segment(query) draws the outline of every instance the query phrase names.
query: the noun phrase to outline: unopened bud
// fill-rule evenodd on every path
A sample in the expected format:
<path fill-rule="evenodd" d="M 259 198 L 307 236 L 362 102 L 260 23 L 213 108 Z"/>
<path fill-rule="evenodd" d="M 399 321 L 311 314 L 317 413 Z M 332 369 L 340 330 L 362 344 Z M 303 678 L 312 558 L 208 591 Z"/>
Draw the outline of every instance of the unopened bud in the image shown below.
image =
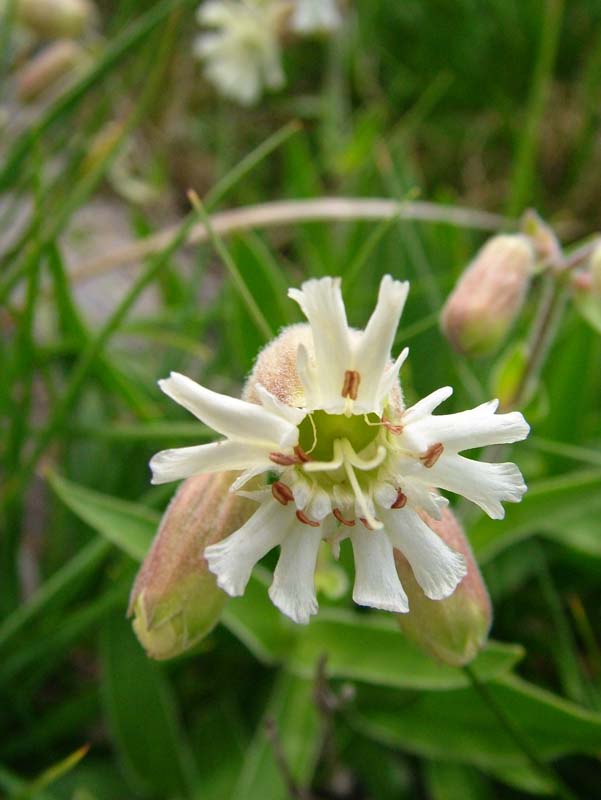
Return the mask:
<path fill-rule="evenodd" d="M 82 61 L 85 57 L 85 52 L 81 46 L 69 39 L 62 39 L 48 45 L 30 61 L 22 67 L 17 76 L 17 92 L 20 99 L 25 102 L 33 100 L 56 83 L 61 78 L 73 71 Z"/>
<path fill-rule="evenodd" d="M 592 292 L 599 297 L 601 297 L 601 244 L 598 244 L 595 248 L 591 256 L 590 261 L 591 287 Z"/>
<path fill-rule="evenodd" d="M 486 243 L 462 275 L 446 302 L 442 312 L 441 323 L 442 330 L 455 349 L 464 354 L 472 356 L 483 356 L 495 352 L 505 339 L 522 307 L 535 265 L 534 249 L 526 235 L 497 235 Z"/>
<path fill-rule="evenodd" d="M 260 402 L 256 390 L 257 383 L 262 385 L 280 401 L 294 407 L 302 406 L 305 402 L 303 386 L 297 371 L 297 357 L 299 345 L 303 345 L 308 351 L 312 351 L 312 337 L 309 325 L 302 323 L 284 328 L 278 336 L 266 345 L 258 355 L 255 364 L 244 389 L 243 398 L 250 402 Z"/>
<path fill-rule="evenodd" d="M 396 550 L 395 556 L 398 573 L 409 600 L 409 612 L 397 616 L 402 631 L 413 641 L 431 655 L 448 664 L 458 666 L 466 664 L 474 658 L 486 642 L 492 619 L 492 610 L 489 596 L 465 535 L 454 514 L 448 509 L 443 509 L 441 521 L 422 514 L 423 519 L 451 549 L 462 554 L 465 558 L 468 570 L 466 575 L 450 597 L 443 600 L 432 600 L 427 598 L 416 581 L 408 561 Z"/>
<path fill-rule="evenodd" d="M 193 647 L 207 635 L 218 621 L 227 596 L 217 585 L 203 555 L 205 547 L 228 536 L 248 519 L 257 506 L 249 500 L 231 493 L 229 489 L 237 474 L 230 473 L 213 473 L 191 477 L 184 482 L 166 510 L 151 548 L 138 574 L 130 596 L 129 615 L 133 617 L 133 627 L 140 642 L 149 656 L 158 659 L 172 658 Z"/>
<path fill-rule="evenodd" d="M 35 33 L 43 37 L 76 37 L 82 34 L 95 18 L 96 8 L 90 0 L 17 0 L 17 10 L 20 21 Z"/>
<path fill-rule="evenodd" d="M 581 315 L 597 332 L 601 332 L 601 244 L 596 245 L 584 269 L 572 275 L 571 280 L 572 297 L 575 307 Z"/>
<path fill-rule="evenodd" d="M 559 259 L 561 255 L 561 244 L 556 234 L 549 224 L 544 221 L 534 209 L 528 209 L 524 214 L 521 221 L 521 228 L 523 233 L 529 238 L 533 245 L 537 256 L 542 260 L 547 261 L 553 261 Z"/>
<path fill-rule="evenodd" d="M 314 347 L 310 325 L 303 323 L 285 327 L 277 337 L 265 346 L 258 356 L 244 389 L 243 398 L 249 402 L 258 403 L 259 399 L 256 388 L 258 384 L 264 387 L 280 401 L 292 407 L 304 407 L 307 402 L 305 391 L 297 370 L 297 361 L 300 345 L 304 348 L 310 358 L 314 358 Z M 398 382 L 391 387 L 390 403 L 402 410 L 403 404 L 401 391 Z M 359 332 L 351 330 L 351 335 L 361 336 Z"/>

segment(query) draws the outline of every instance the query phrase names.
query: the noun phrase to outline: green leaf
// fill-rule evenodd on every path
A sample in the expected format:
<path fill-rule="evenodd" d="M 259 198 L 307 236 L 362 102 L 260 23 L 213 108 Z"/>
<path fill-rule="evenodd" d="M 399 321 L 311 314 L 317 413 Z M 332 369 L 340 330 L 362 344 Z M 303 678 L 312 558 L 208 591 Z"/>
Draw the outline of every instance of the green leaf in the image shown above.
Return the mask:
<path fill-rule="evenodd" d="M 453 690 L 445 693 L 399 694 L 371 689 L 358 696 L 358 712 L 355 723 L 358 728 L 379 740 L 412 753 L 430 758 L 462 762 L 486 769 L 521 768 L 530 766 L 525 757 L 478 694 L 472 689 Z M 589 712 L 515 676 L 506 676 L 487 684 L 487 690 L 529 739 L 539 755 L 546 760 L 576 753 L 597 753 L 601 747 L 601 715 Z"/>
<path fill-rule="evenodd" d="M 498 552 L 516 542 L 538 533 L 550 530 L 557 530 L 557 526 L 567 526 L 575 519 L 585 514 L 593 516 L 601 510 L 601 469 L 576 472 L 563 476 L 548 479 L 532 484 L 520 504 L 506 506 L 506 518 L 501 522 L 483 517 L 470 528 L 470 541 L 480 561 L 484 562 L 494 557 Z"/>
<path fill-rule="evenodd" d="M 230 601 L 223 614 L 223 622 L 251 651 L 260 660 L 266 663 L 284 663 L 289 671 L 304 678 L 312 677 L 318 659 L 326 654 L 328 673 L 332 676 L 399 688 L 448 689 L 467 685 L 466 675 L 460 669 L 437 663 L 402 636 L 393 616 L 377 613 L 366 614 L 325 607 L 308 627 L 299 627 L 288 621 L 272 604 L 267 593 L 270 573 L 258 568 L 249 583 L 244 596 Z M 141 560 L 146 553 L 159 519 L 157 514 L 143 506 L 115 499 L 53 476 L 51 480 L 53 487 L 75 513 L 134 558 Z M 491 642 L 472 664 L 481 680 L 489 680 L 512 669 L 523 654 L 519 646 Z"/>
<path fill-rule="evenodd" d="M 430 800 L 486 800 L 492 797 L 490 784 L 484 777 L 472 768 L 448 762 L 431 761 L 426 764 L 425 773 L 425 780 Z"/>
<path fill-rule="evenodd" d="M 393 616 L 375 612 L 366 614 L 343 609 L 323 608 L 307 627 L 299 627 L 290 622 L 273 606 L 267 594 L 268 574 L 263 570 L 256 570 L 243 597 L 232 600 L 224 611 L 223 622 L 259 659 L 267 663 L 283 663 L 290 672 L 305 678 L 311 678 L 320 656 L 327 656 L 327 671 L 330 676 L 398 688 L 443 690 L 467 685 L 468 681 L 462 670 L 439 663 L 423 653 L 403 636 Z M 522 647 L 491 642 L 472 664 L 481 680 L 488 680 L 510 671 L 523 654 Z"/>
<path fill-rule="evenodd" d="M 144 506 L 115 498 L 78 485 L 54 473 L 48 473 L 47 478 L 54 491 L 73 512 L 100 534 L 136 560 L 142 560 L 149 547 L 160 520 L 160 514 Z"/>
<path fill-rule="evenodd" d="M 277 680 L 263 718 L 260 722 L 246 754 L 241 774 L 231 798 L 243 798 L 247 800 L 287 800 L 291 796 L 274 753 L 274 747 L 267 733 L 268 725 L 276 736 L 291 774 L 297 784 L 301 789 L 309 786 L 315 769 L 321 745 L 321 724 L 313 697 L 313 687 L 311 682 L 300 680 L 282 672 Z"/>
<path fill-rule="evenodd" d="M 176 797 L 189 794 L 196 780 L 188 743 L 184 739 L 178 725 L 176 709 L 169 685 L 157 664 L 146 657 L 126 620 L 120 617 L 112 617 L 103 626 L 101 641 L 102 677 L 102 693 L 108 721 L 128 776 L 134 788 L 163 797 Z"/>

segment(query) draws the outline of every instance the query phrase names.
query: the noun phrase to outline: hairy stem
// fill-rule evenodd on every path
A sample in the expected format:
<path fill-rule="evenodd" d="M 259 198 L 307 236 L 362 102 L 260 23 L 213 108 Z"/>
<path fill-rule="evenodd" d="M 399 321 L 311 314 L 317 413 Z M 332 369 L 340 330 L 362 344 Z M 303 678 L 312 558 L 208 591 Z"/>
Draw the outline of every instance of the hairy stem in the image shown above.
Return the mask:
<path fill-rule="evenodd" d="M 437 223 L 442 223 L 479 230 L 495 231 L 516 226 L 515 222 L 503 216 L 462 207 L 447 206 L 424 202 L 405 202 L 376 198 L 341 198 L 325 197 L 316 199 L 272 202 L 223 211 L 211 215 L 211 227 L 215 234 L 223 236 L 248 229 L 277 227 L 309 221 L 379 220 L 398 218 Z M 91 259 L 76 268 L 72 276 L 74 281 L 81 281 L 138 261 L 163 249 L 175 234 L 176 226 L 161 231 L 143 240 L 125 246 L 105 255 Z M 191 230 L 187 240 L 187 244 L 197 244 L 208 241 L 210 236 L 205 223 L 200 223 Z"/>

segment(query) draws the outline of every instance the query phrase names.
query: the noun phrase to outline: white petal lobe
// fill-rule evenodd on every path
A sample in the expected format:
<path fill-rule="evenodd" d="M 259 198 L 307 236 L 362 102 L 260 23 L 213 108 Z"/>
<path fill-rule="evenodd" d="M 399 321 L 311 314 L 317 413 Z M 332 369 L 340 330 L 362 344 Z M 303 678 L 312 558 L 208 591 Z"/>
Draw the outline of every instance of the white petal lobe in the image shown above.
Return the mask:
<path fill-rule="evenodd" d="M 450 596 L 468 571 L 463 556 L 451 550 L 429 526 L 414 512 L 408 509 L 384 512 L 386 529 L 392 543 L 408 560 L 417 581 L 427 597 L 434 600 L 439 600 Z"/>
<path fill-rule="evenodd" d="M 394 612 L 405 613 L 409 610 L 408 600 L 397 574 L 392 546 L 385 531 L 370 532 L 361 527 L 349 529 L 353 549 L 355 566 L 355 579 L 353 599 L 357 604 Z"/>
<path fill-rule="evenodd" d="M 162 391 L 206 424 L 218 432 L 226 436 L 252 442 L 260 442 L 282 447 L 297 439 L 296 430 L 294 425 L 259 405 L 251 403 L 214 392 L 204 387 L 187 377 L 178 373 L 171 373 L 170 378 L 158 382 Z"/>
<path fill-rule="evenodd" d="M 517 412 L 502 414 L 495 413 L 499 401 L 493 400 L 470 410 L 448 415 L 437 415 L 424 417 L 412 425 L 407 425 L 407 435 L 426 441 L 427 445 L 441 441 L 447 451 L 459 452 L 463 450 L 502 443 L 512 443 L 526 438 L 529 432 L 529 427 L 521 413 Z"/>
<path fill-rule="evenodd" d="M 259 473 L 272 467 L 273 463 L 269 460 L 269 450 L 252 443 L 241 443 L 233 441 L 221 441 L 213 443 L 196 446 L 165 450 L 154 455 L 149 464 L 153 473 L 152 484 L 161 484 L 186 478 L 206 472 L 210 472 L 246 469 L 251 467 Z"/>
<path fill-rule="evenodd" d="M 281 544 L 281 551 L 269 592 L 269 596 L 276 607 L 295 622 L 301 624 L 308 624 L 311 615 L 317 613 L 318 606 L 315 594 L 314 577 L 318 551 L 323 532 L 320 527 L 316 528 L 305 525 L 295 524 Z"/>
<path fill-rule="evenodd" d="M 520 471 L 516 465 L 510 462 L 504 463 L 495 463 L 481 462 L 453 454 L 443 455 L 432 468 L 423 471 L 425 478 L 433 485 L 439 488 L 454 492 L 475 503 L 493 519 L 502 519 L 505 514 L 501 501 L 519 502 L 527 489 Z"/>
<path fill-rule="evenodd" d="M 211 572 L 216 575 L 218 585 L 231 596 L 238 596 L 243 594 L 255 564 L 272 549 L 283 541 L 296 519 L 291 511 L 274 500 L 267 500 L 240 529 L 222 541 L 206 548 L 204 554 Z"/>
<path fill-rule="evenodd" d="M 317 378 L 322 406 L 326 411 L 339 412 L 344 409 L 345 401 L 341 394 L 346 370 L 352 369 L 352 358 L 350 342 L 350 334 L 340 288 L 340 278 L 313 279 L 304 283 L 301 290 L 289 289 L 289 296 L 298 303 L 310 323 L 313 339 Z"/>
<path fill-rule="evenodd" d="M 373 411 L 380 412 L 382 398 L 377 395 L 386 369 L 389 365 L 391 349 L 409 289 L 409 283 L 396 281 L 387 274 L 381 281 L 377 305 L 364 331 L 359 339 L 355 357 L 355 367 L 361 376 L 357 402 L 357 409 L 369 412 Z"/>

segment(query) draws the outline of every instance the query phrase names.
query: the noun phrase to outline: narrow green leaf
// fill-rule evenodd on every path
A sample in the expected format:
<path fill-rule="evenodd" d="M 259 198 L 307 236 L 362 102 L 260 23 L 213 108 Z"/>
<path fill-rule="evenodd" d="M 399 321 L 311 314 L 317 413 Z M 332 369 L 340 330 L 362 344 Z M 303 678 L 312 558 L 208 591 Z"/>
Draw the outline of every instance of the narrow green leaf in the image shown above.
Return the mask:
<path fill-rule="evenodd" d="M 327 672 L 331 677 L 351 679 L 388 687 L 438 690 L 466 686 L 468 681 L 462 670 L 435 662 L 404 637 L 392 615 L 376 613 L 363 614 L 348 610 L 323 608 L 309 626 L 301 628 L 289 622 L 272 604 L 267 594 L 268 572 L 256 570 L 243 597 L 232 600 L 225 609 L 222 622 L 264 663 L 283 663 L 290 672 L 305 678 L 310 678 L 320 657 L 327 656 Z M 489 680 L 510 671 L 522 656 L 522 647 L 491 642 L 472 664 L 481 680 Z"/>
<path fill-rule="evenodd" d="M 98 566 L 108 554 L 111 545 L 104 541 L 93 541 L 85 547 L 41 586 L 26 604 L 20 606 L 0 624 L 0 648 L 4 646 L 29 623 L 38 615 L 46 611 L 52 606 L 56 604 L 65 596 L 69 596 L 75 585 Z"/>
<path fill-rule="evenodd" d="M 521 768 L 529 766 L 526 758 L 499 723 L 490 709 L 472 689 L 462 689 L 441 693 L 403 694 L 367 689 L 358 698 L 358 712 L 355 723 L 358 728 L 379 740 L 420 756 L 472 764 L 484 769 Z M 514 676 L 507 676 L 486 684 L 488 691 L 529 739 L 542 758 L 551 759 L 575 753 L 597 753 L 601 747 L 601 715 L 589 712 L 555 695 Z"/>
<path fill-rule="evenodd" d="M 601 470 L 588 470 L 543 480 L 532 484 L 520 504 L 506 506 L 506 518 L 501 522 L 483 517 L 470 528 L 470 541 L 481 562 L 493 558 L 495 554 L 511 544 L 548 529 L 556 530 L 559 525 L 566 526 L 574 519 L 586 513 L 594 516 L 601 508 Z"/>
<path fill-rule="evenodd" d="M 321 744 L 321 727 L 318 713 L 313 698 L 313 688 L 310 682 L 300 680 L 286 673 L 280 673 L 272 695 L 246 754 L 241 774 L 231 799 L 243 798 L 247 800 L 288 800 L 291 794 L 275 756 L 275 749 L 280 745 L 288 768 L 297 786 L 301 789 L 308 787 L 315 769 Z M 278 744 L 275 748 L 267 732 L 268 725 L 277 739 Z"/>
<path fill-rule="evenodd" d="M 102 674 L 102 692 L 107 718 L 125 768 L 133 787 L 161 797 L 187 796 L 196 779 L 187 741 L 183 737 L 177 721 L 177 715 L 170 687 L 158 665 L 147 657 L 135 638 L 128 621 L 114 615 L 104 625 L 101 640 Z"/>
<path fill-rule="evenodd" d="M 147 507 L 121 500 L 78 485 L 54 473 L 48 473 L 48 481 L 56 493 L 67 506 L 84 521 L 108 540 L 116 545 L 135 560 L 141 560 L 146 553 L 160 520 L 160 515 Z"/>

